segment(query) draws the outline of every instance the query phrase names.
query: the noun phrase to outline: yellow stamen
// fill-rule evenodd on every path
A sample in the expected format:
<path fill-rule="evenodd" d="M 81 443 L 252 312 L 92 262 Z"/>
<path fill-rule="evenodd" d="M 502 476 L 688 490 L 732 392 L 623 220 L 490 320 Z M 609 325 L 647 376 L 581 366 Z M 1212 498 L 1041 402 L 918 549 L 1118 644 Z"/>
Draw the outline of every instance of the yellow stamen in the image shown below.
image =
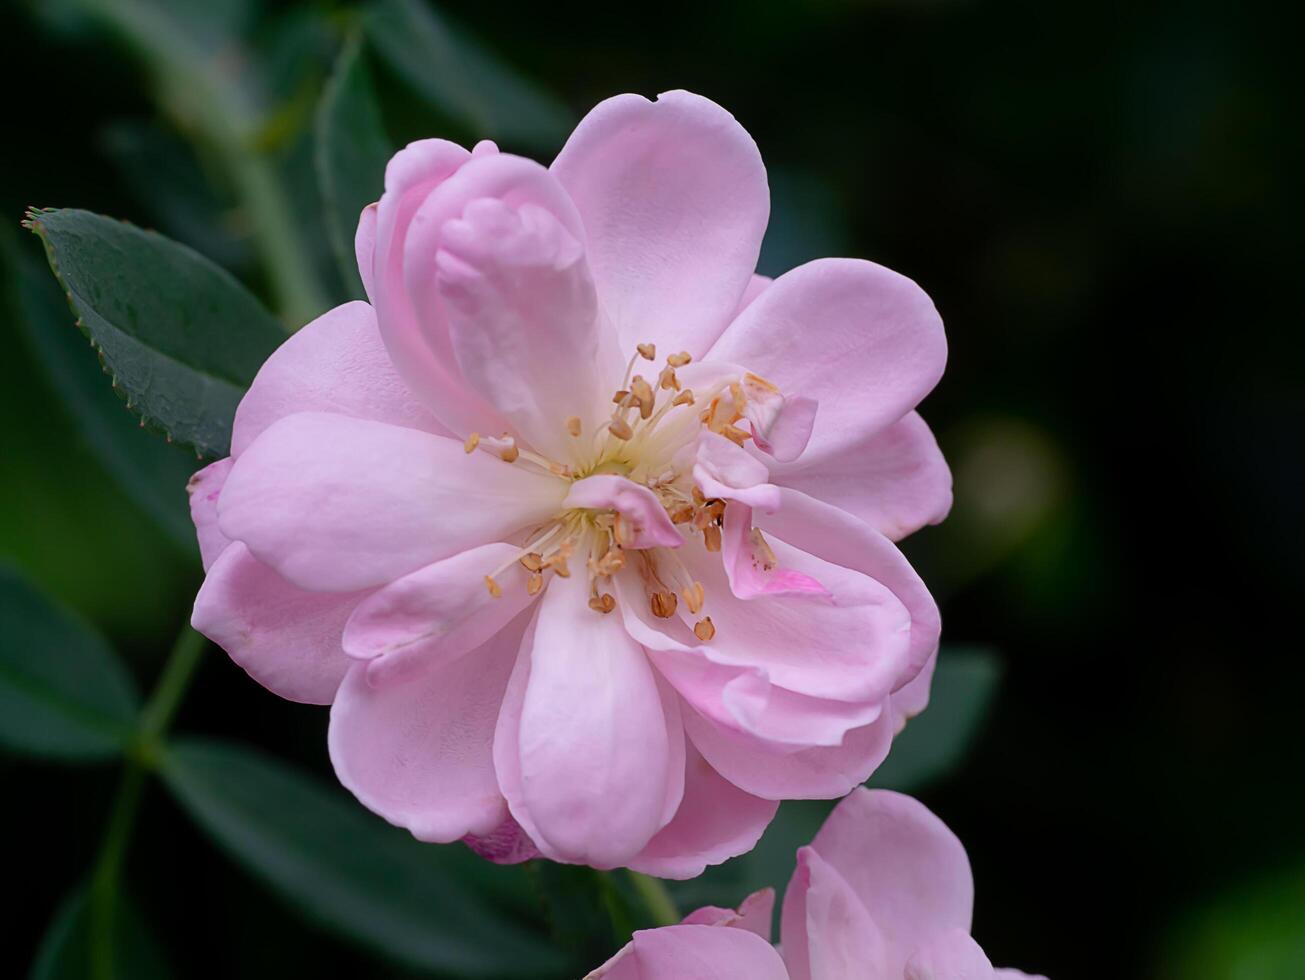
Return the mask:
<path fill-rule="evenodd" d="M 656 348 L 654 343 L 641 343 L 636 345 L 636 349 L 642 357 L 650 361 L 655 360 L 656 354 Z"/>
<path fill-rule="evenodd" d="M 541 572 L 536 571 L 532 571 L 528 577 L 527 582 L 527 593 L 531 596 L 537 595 L 542 590 L 544 583 L 544 578 Z"/>
<path fill-rule="evenodd" d="M 464 443 L 464 451 L 468 454 L 472 453 L 477 447 L 481 438 L 477 432 L 472 432 L 467 438 Z"/>
<path fill-rule="evenodd" d="M 718 433 L 741 447 L 747 439 L 751 438 L 751 433 L 745 431 L 731 424 L 726 424 L 720 428 Z"/>
<path fill-rule="evenodd" d="M 690 363 L 692 359 L 690 354 L 684 351 L 670 355 L 667 359 L 667 363 L 672 367 L 678 368 L 686 365 Z"/>
<path fill-rule="evenodd" d="M 626 441 L 630 440 L 633 436 L 633 431 L 630 425 L 623 419 L 618 418 L 610 421 L 607 426 L 610 432 L 617 438 Z"/>
<path fill-rule="evenodd" d="M 520 457 L 520 452 L 514 443 L 510 443 L 505 448 L 500 451 L 500 458 L 504 461 L 510 463 L 514 462 Z"/>
<path fill-rule="evenodd" d="M 581 419 L 577 416 L 570 416 L 566 422 L 566 426 L 569 433 L 572 437 L 579 437 L 581 434 Z"/>
<path fill-rule="evenodd" d="M 500 598 L 503 594 L 501 586 L 497 582 L 491 575 L 485 575 L 484 580 L 489 593 L 494 598 Z"/>
<path fill-rule="evenodd" d="M 694 634 L 701 642 L 709 642 L 714 636 L 716 631 L 710 617 L 706 617 L 694 625 Z"/>
<path fill-rule="evenodd" d="M 683 524 L 692 520 L 695 513 L 694 507 L 686 503 L 681 505 L 670 512 L 669 516 L 673 524 Z"/>
<path fill-rule="evenodd" d="M 630 392 L 638 400 L 640 416 L 643 420 L 649 418 L 652 413 L 654 406 L 655 395 L 650 385 L 642 376 L 637 375 L 631 380 Z"/>
<path fill-rule="evenodd" d="M 694 581 L 690 586 L 682 590 L 681 594 L 691 614 L 696 615 L 702 608 L 705 601 L 705 590 L 703 586 L 700 582 Z"/>
<path fill-rule="evenodd" d="M 707 551 L 713 553 L 721 551 L 721 529 L 717 526 L 713 524 L 703 528 L 704 545 Z"/>
<path fill-rule="evenodd" d="M 674 390 L 679 391 L 680 385 L 677 377 L 674 368 L 667 366 L 660 372 L 658 382 L 659 388 L 665 390 Z"/>
<path fill-rule="evenodd" d="M 694 395 L 691 389 L 684 389 L 677 394 L 671 403 L 673 406 L 690 405 L 694 405 Z"/>
<path fill-rule="evenodd" d="M 677 605 L 676 593 L 659 591 L 650 595 L 650 606 L 654 615 L 660 618 L 669 618 L 674 615 Z"/>
<path fill-rule="evenodd" d="M 614 404 L 621 405 L 628 396 L 629 396 L 630 392 L 624 388 L 614 393 L 612 400 Z"/>
<path fill-rule="evenodd" d="M 605 593 L 600 596 L 596 595 L 590 598 L 588 604 L 590 608 L 597 612 L 604 614 L 610 613 L 614 610 L 616 603 L 614 597 L 609 593 Z"/>
<path fill-rule="evenodd" d="M 526 569 L 531 572 L 539 572 L 543 567 L 542 555 L 537 552 L 530 552 L 520 558 L 520 564 Z"/>

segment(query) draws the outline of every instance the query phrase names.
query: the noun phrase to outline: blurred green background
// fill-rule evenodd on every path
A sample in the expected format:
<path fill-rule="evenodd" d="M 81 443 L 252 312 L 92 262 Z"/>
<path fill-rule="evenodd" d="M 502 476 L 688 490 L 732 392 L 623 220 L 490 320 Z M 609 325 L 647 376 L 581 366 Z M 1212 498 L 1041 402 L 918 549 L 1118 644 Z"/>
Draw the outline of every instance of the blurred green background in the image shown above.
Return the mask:
<path fill-rule="evenodd" d="M 772 275 L 821 254 L 867 256 L 915 278 L 933 297 L 949 327 L 949 372 L 923 409 L 955 468 L 954 515 L 906 546 L 943 606 L 946 640 L 996 650 L 1001 678 L 963 761 L 918 791 L 967 843 L 977 878 L 976 935 L 993 960 L 1065 979 L 1296 980 L 1305 975 L 1305 801 L 1299 722 L 1305 663 L 1292 610 L 1300 607 L 1305 415 L 1299 290 L 1302 247 L 1301 7 L 1278 3 L 1059 4 L 949 0 L 664 5 L 440 4 L 421 33 L 401 29 L 420 4 L 347 5 L 61 0 L 0 10 L 5 153 L 0 158 L 5 293 L 0 552 L 28 578 L 102 630 L 148 692 L 201 577 L 176 510 L 181 481 L 140 494 L 102 452 L 104 439 L 77 402 L 108 395 L 46 272 L 37 240 L 17 227 L 26 206 L 81 207 L 156 228 L 225 266 L 290 318 L 346 295 L 313 165 L 320 96 L 348 37 L 376 89 L 387 139 L 499 137 L 501 145 L 549 160 L 573 120 L 606 95 L 687 87 L 726 105 L 755 137 L 770 170 L 774 212 L 760 270 Z M 149 786 L 125 871 L 131 892 L 177 976 L 421 976 L 295 910 L 213 849 L 164 792 Z M 113 768 L 45 763 L 0 750 L 7 883 L 2 974 L 24 975 L 56 910 L 95 858 L 116 777 Z M 230 737 L 325 776 L 325 711 L 278 701 L 212 650 L 178 716 L 178 730 Z M 279 246 L 246 171 L 251 160 L 274 183 L 298 280 L 267 278 L 265 254 Z M 159 25 L 196 42 L 177 65 L 160 56 Z M 181 450 L 160 471 L 185 474 Z"/>

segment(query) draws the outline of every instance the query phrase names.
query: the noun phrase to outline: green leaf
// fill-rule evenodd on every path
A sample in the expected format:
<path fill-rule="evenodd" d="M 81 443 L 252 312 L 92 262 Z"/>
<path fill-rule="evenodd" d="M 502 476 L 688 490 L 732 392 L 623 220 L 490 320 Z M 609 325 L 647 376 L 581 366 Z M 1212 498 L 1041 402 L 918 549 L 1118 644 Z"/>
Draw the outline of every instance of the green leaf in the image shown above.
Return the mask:
<path fill-rule="evenodd" d="M 992 650 L 974 647 L 944 647 L 940 654 L 932 682 L 929 705 L 920 715 L 908 722 L 904 730 L 895 738 L 888 756 L 869 781 L 872 786 L 912 792 L 948 774 L 961 763 L 981 728 L 998 687 L 1001 673 L 1001 660 Z"/>
<path fill-rule="evenodd" d="M 236 279 L 192 250 L 157 234 L 83 210 L 30 211 L 27 224 L 43 241 L 51 265 L 84 332 L 88 335 L 115 387 L 125 395 L 129 407 L 172 439 L 193 448 L 202 456 L 215 457 L 227 454 L 235 408 L 261 364 L 286 336 L 278 323 Z"/>
<path fill-rule="evenodd" d="M 422 844 L 367 812 L 360 804 L 277 761 L 240 746 L 213 741 L 182 740 L 170 749 L 164 759 L 161 775 L 179 802 L 225 850 L 311 917 L 413 967 L 472 976 L 534 977 L 563 974 L 570 964 L 520 918 L 528 893 L 522 869 L 492 866 L 463 847 Z"/>
<path fill-rule="evenodd" d="M 385 166 L 395 150 L 385 130 L 370 73 L 363 54 L 361 34 L 353 34 L 340 52 L 331 78 L 323 92 L 316 119 L 316 168 L 328 229 L 343 281 L 353 298 L 365 299 L 355 256 L 354 235 L 362 209 L 379 198 L 383 189 Z"/>
<path fill-rule="evenodd" d="M 30 980 L 83 980 L 92 975 L 89 902 L 86 890 L 80 887 L 63 902 L 43 938 L 29 976 Z M 163 955 L 138 912 L 124 895 L 120 895 L 114 906 L 112 975 L 123 980 L 162 980 L 172 975 Z"/>
<path fill-rule="evenodd" d="M 12 309 L 65 408 L 98 461 L 185 554 L 197 553 L 194 530 L 189 515 L 185 488 L 188 478 L 197 467 L 195 456 L 180 447 L 168 445 L 143 430 L 103 380 L 103 373 L 83 337 L 68 321 L 67 308 L 54 281 L 36 256 L 13 254 Z M 17 252 L 6 234 L 2 243 L 5 253 Z"/>
<path fill-rule="evenodd" d="M 527 148 L 552 151 L 558 149 L 575 122 L 572 113 L 554 97 L 524 79 L 420 0 L 377 0 L 365 18 L 366 35 L 391 68 L 434 107 L 463 125 L 476 137 L 490 137 Z"/>
<path fill-rule="evenodd" d="M 0 743 L 22 752 L 70 760 L 100 759 L 118 754 L 130 736 L 140 703 L 131 678 L 106 642 L 70 612 L 59 607 L 9 565 L 0 562 L 0 713 Z"/>

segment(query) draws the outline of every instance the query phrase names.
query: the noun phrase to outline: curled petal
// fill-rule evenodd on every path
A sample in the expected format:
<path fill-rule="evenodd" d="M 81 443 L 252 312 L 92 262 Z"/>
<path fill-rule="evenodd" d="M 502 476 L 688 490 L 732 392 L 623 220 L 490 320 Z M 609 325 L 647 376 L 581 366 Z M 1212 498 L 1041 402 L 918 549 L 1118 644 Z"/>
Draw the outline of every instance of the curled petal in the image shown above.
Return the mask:
<path fill-rule="evenodd" d="M 746 929 L 769 941 L 775 898 L 774 889 L 767 887 L 751 894 L 740 904 L 737 910 L 710 906 L 697 909 L 682 920 L 684 924 L 712 925 Z"/>
<path fill-rule="evenodd" d="M 994 980 L 995 975 L 991 963 L 980 947 L 965 930 L 951 929 L 936 936 L 910 956 L 905 965 L 904 980 L 936 980 L 941 977 L 950 980 Z"/>
<path fill-rule="evenodd" d="M 210 464 L 192 475 L 187 484 L 190 512 L 196 531 L 203 569 L 207 572 L 219 556 L 231 542 L 221 531 L 218 525 L 217 502 L 234 460 L 228 457 Z"/>
<path fill-rule="evenodd" d="M 582 479 L 573 483 L 563 504 L 564 508 L 615 509 L 622 519 L 622 529 L 618 531 L 618 537 L 626 548 L 641 549 L 656 547 L 678 548 L 685 542 L 655 494 L 649 489 L 622 477 L 601 474 Z"/>
<path fill-rule="evenodd" d="M 887 971 L 889 942 L 844 878 L 810 847 L 802 847 L 797 854 L 797 865 L 787 890 L 781 916 L 781 934 L 783 955 L 792 980 L 863 980 L 867 977 L 894 977 L 899 975 Z"/>
<path fill-rule="evenodd" d="M 354 246 L 360 277 L 369 300 L 374 302 L 373 278 L 374 274 L 374 257 L 376 244 L 378 204 L 372 203 L 361 211 L 355 234 Z"/>
<path fill-rule="evenodd" d="M 655 929 L 635 932 L 631 942 L 601 967 L 587 975 L 586 980 L 789 980 L 779 955 L 767 941 L 747 930 L 722 928 L 710 925 L 681 924 Z"/>

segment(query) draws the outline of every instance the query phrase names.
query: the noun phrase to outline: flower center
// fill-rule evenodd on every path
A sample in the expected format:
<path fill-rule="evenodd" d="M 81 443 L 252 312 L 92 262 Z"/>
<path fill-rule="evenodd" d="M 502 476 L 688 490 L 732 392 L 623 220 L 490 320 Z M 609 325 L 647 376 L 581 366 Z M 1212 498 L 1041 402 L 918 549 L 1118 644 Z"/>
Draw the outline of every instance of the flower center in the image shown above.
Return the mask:
<path fill-rule="evenodd" d="M 494 453 L 507 463 L 531 466 L 572 483 L 596 476 L 617 476 L 649 491 L 689 546 L 696 537 L 707 552 L 720 552 L 726 500 L 706 496 L 693 479 L 694 443 L 703 427 L 741 446 L 753 435 L 737 425 L 744 417 L 749 392 L 776 392 L 774 386 L 751 374 L 709 378 L 707 389 L 699 394 L 682 385 L 676 371 L 692 361 L 686 351 L 669 355 L 651 382 L 635 370 L 641 360 L 656 362 L 656 346 L 639 343 L 611 400 L 611 414 L 589 431 L 576 415 L 563 421 L 573 449 L 570 462 L 561 462 L 520 447 L 508 433 L 493 439 L 472 432 L 463 446 L 468 453 L 478 450 Z M 589 580 L 589 606 L 601 615 L 614 611 L 617 602 L 610 589 L 612 577 L 628 567 L 639 574 L 652 613 L 661 618 L 674 617 L 681 601 L 695 618 L 706 605 L 706 592 L 671 547 L 641 544 L 642 528 L 631 526 L 632 519 L 614 507 L 572 507 L 528 534 L 518 555 L 485 576 L 486 587 L 495 598 L 503 593 L 496 577 L 517 561 L 528 571 L 526 589 L 531 596 L 543 590 L 548 573 L 569 579 L 574 559 L 581 561 Z M 709 615 L 696 620 L 693 631 L 704 643 L 716 633 Z"/>

